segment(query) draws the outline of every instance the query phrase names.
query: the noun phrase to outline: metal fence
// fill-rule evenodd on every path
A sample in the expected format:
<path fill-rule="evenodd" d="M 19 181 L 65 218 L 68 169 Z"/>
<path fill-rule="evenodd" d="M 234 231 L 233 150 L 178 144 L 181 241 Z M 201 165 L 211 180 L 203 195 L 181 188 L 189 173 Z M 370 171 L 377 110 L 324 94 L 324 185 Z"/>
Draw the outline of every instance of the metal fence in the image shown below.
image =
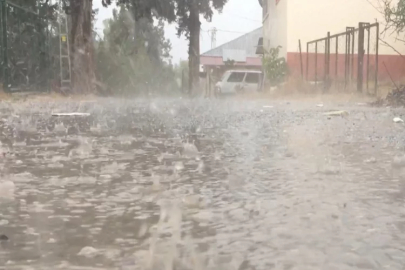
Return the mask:
<path fill-rule="evenodd" d="M 345 32 L 332 35 L 328 32 L 326 37 L 308 42 L 307 44 L 306 65 L 306 80 L 311 81 L 316 85 L 321 85 L 326 91 L 333 85 L 343 88 L 356 88 L 358 92 L 363 92 L 365 88 L 368 93 L 376 93 L 378 86 L 378 56 L 379 34 L 379 24 L 359 23 L 358 28 L 351 27 L 347 27 Z"/>
<path fill-rule="evenodd" d="M 49 25 L 47 20 L 47 16 L 40 14 L 39 8 L 34 0 L 32 6 L 22 5 L 28 1 L 21 2 L 15 1 L 0 0 L 1 43 L 1 79 L 3 83 L 3 88 L 6 92 L 21 91 L 40 91 L 48 89 L 51 69 L 49 53 Z"/>

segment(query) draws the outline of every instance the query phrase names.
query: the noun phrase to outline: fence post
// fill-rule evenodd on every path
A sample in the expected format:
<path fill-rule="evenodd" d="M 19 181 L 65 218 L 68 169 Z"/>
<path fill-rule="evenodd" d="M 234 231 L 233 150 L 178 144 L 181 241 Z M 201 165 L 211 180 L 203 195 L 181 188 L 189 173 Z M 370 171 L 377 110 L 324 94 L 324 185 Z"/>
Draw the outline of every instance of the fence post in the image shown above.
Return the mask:
<path fill-rule="evenodd" d="M 315 42 L 315 85 L 317 85 L 317 56 L 318 46 L 318 42 Z"/>
<path fill-rule="evenodd" d="M 303 67 L 302 54 L 301 41 L 299 38 L 299 45 L 300 61 L 301 75 L 301 79 L 303 79 Z"/>
<path fill-rule="evenodd" d="M 9 92 L 9 80 L 8 73 L 9 75 L 8 64 L 8 58 L 7 31 L 7 4 L 6 0 L 1 0 L 1 17 L 2 37 L 2 52 L 3 72 L 3 89 L 5 92 Z"/>
<path fill-rule="evenodd" d="M 335 80 L 339 79 L 338 78 L 338 63 L 339 53 L 338 46 L 339 36 L 336 36 L 336 52 L 335 67 Z"/>
<path fill-rule="evenodd" d="M 368 24 L 367 30 L 368 34 L 367 41 L 367 57 L 366 74 L 366 87 L 368 93 L 369 87 L 369 73 L 370 65 L 369 67 L 370 59 L 370 24 Z"/>
<path fill-rule="evenodd" d="M 210 96 L 210 85 L 209 70 L 208 66 L 203 67 L 205 68 L 206 74 L 206 78 L 205 93 L 205 98 L 211 97 Z"/>
<path fill-rule="evenodd" d="M 307 45 L 306 52 L 307 52 L 306 59 L 306 79 L 308 82 L 308 77 L 309 61 L 309 44 L 307 41 Z"/>
<path fill-rule="evenodd" d="M 351 55 L 351 82 L 353 82 L 354 76 L 354 55 L 355 39 L 355 28 L 353 27 L 351 27 L 352 35 L 352 43 L 351 52 L 352 50 Z"/>
<path fill-rule="evenodd" d="M 377 94 L 378 88 L 378 77 L 379 59 L 379 23 L 377 23 L 376 28 L 376 61 L 375 78 L 375 94 Z"/>
<path fill-rule="evenodd" d="M 358 49 L 357 78 L 357 90 L 358 92 L 362 92 L 363 90 L 363 67 L 364 47 L 364 24 L 360 22 L 359 24 L 359 28 L 358 44 Z"/>
<path fill-rule="evenodd" d="M 350 27 L 346 27 L 346 36 L 345 61 L 345 89 L 348 83 L 348 79 L 350 72 L 350 36 L 351 38 L 349 30 L 350 32 Z"/>
<path fill-rule="evenodd" d="M 329 39 L 325 38 L 324 43 L 325 43 L 324 60 L 324 70 L 323 70 L 324 72 L 323 77 L 324 85 L 326 84 L 327 78 L 327 61 L 328 63 L 327 59 L 328 51 L 327 47 L 328 49 L 327 43 L 328 45 L 328 40 Z"/>
<path fill-rule="evenodd" d="M 327 32 L 327 37 L 325 43 L 326 41 L 326 53 L 325 58 L 326 56 L 325 62 L 326 60 L 326 66 L 325 70 L 326 74 L 325 85 L 325 90 L 329 88 L 330 72 L 330 32 Z"/>

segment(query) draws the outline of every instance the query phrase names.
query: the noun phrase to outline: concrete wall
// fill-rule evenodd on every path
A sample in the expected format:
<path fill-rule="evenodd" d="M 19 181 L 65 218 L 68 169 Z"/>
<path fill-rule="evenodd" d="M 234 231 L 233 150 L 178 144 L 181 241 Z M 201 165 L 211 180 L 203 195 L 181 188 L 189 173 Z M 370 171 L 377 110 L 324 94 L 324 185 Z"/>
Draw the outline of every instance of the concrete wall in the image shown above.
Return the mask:
<path fill-rule="evenodd" d="M 263 15 L 263 38 L 264 36 L 263 42 L 264 48 L 267 50 L 273 47 L 282 46 L 280 53 L 280 56 L 287 57 L 287 27 L 288 21 L 287 10 L 288 0 L 282 0 L 277 3 L 276 0 L 264 0 L 267 4 L 267 13 Z M 263 9 L 266 10 L 266 8 Z"/>
<path fill-rule="evenodd" d="M 287 37 L 287 61 L 293 74 L 301 74 L 301 65 L 298 47 L 298 40 L 301 39 L 302 44 L 304 73 L 306 73 L 306 42 L 325 37 L 329 31 L 331 35 L 345 31 L 346 26 L 352 26 L 358 28 L 358 22 L 380 23 L 380 37 L 383 41 L 379 42 L 379 62 L 378 76 L 379 80 L 389 80 L 389 72 L 396 81 L 404 78 L 405 70 L 405 60 L 394 51 L 396 50 L 405 55 L 405 43 L 396 40 L 397 34 L 390 31 L 382 33 L 385 27 L 385 21 L 382 11 L 381 0 L 352 0 L 348 1 L 336 0 L 280 0 L 278 5 L 288 1 L 287 14 L 288 21 L 286 33 Z M 330 72 L 338 74 L 340 69 L 344 69 L 344 50 L 345 42 L 343 37 L 339 42 L 339 56 L 332 56 L 331 63 L 332 66 Z M 376 63 L 375 59 L 376 47 L 376 28 L 372 28 L 370 38 L 370 67 L 371 73 L 375 73 Z M 324 45 L 318 42 L 318 53 L 317 62 L 318 78 L 322 77 L 324 66 Z M 309 58 L 310 68 L 315 60 L 314 55 L 310 54 Z M 335 52 L 336 45 L 334 41 L 331 42 L 331 52 Z M 315 46 L 313 44 L 308 52 L 315 53 Z M 310 70 L 310 76 L 313 80 L 314 74 Z M 355 54 L 357 54 L 357 43 L 355 46 Z M 394 5 L 398 0 L 393 0 Z M 388 46 L 384 43 L 387 43 L 393 47 Z M 357 55 L 353 56 L 357 59 Z M 384 62 L 387 67 L 385 69 Z"/>
<path fill-rule="evenodd" d="M 287 29 L 288 35 L 288 41 L 287 48 L 288 52 L 297 52 L 298 38 L 305 42 L 326 36 L 326 33 L 329 31 L 333 34 L 345 31 L 346 26 L 352 26 L 357 28 L 359 22 L 367 22 L 372 23 L 379 22 L 381 30 L 384 29 L 385 23 L 381 8 L 381 0 L 352 0 L 348 1 L 336 0 L 313 0 L 309 1 L 299 0 L 280 0 L 280 4 L 288 1 L 288 25 Z M 394 40 L 397 36 L 395 33 L 391 34 L 386 33 L 380 37 L 393 46 L 398 50 L 405 53 L 405 43 Z M 379 49 L 381 54 L 396 54 L 395 51 L 387 46 L 381 45 Z"/>

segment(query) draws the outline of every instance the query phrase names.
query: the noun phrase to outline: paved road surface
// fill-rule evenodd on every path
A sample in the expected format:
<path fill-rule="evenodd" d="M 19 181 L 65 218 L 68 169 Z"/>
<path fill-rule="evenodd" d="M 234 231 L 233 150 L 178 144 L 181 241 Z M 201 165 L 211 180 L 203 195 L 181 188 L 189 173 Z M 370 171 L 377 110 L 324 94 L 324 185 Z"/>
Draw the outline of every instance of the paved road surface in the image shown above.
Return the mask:
<path fill-rule="evenodd" d="M 404 154 L 405 126 L 391 121 L 396 116 L 405 116 L 404 109 L 378 109 L 352 104 L 325 104 L 322 108 L 311 102 L 201 101 L 142 101 L 100 100 L 95 103 L 61 102 L 0 103 L 1 174 L 0 183 L 0 234 L 7 236 L 8 240 L 0 240 L 0 269 L 236 269 L 311 269 L 405 269 L 405 176 L 402 168 L 405 164 Z M 79 111 L 91 113 L 90 117 L 52 117 L 51 112 Z M 329 110 L 347 110 L 348 116 L 326 117 L 323 113 Z"/>

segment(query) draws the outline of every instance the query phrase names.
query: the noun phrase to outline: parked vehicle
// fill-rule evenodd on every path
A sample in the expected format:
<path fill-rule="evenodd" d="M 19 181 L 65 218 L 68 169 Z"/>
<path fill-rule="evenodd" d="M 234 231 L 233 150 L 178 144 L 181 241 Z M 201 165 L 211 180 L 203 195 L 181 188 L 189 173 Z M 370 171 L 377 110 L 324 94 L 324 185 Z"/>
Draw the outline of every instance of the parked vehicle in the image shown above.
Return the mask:
<path fill-rule="evenodd" d="M 215 93 L 218 95 L 225 95 L 243 93 L 250 93 L 259 91 L 260 89 L 262 78 L 262 72 L 253 70 L 230 70 L 225 72 L 221 79 L 215 86 Z"/>

